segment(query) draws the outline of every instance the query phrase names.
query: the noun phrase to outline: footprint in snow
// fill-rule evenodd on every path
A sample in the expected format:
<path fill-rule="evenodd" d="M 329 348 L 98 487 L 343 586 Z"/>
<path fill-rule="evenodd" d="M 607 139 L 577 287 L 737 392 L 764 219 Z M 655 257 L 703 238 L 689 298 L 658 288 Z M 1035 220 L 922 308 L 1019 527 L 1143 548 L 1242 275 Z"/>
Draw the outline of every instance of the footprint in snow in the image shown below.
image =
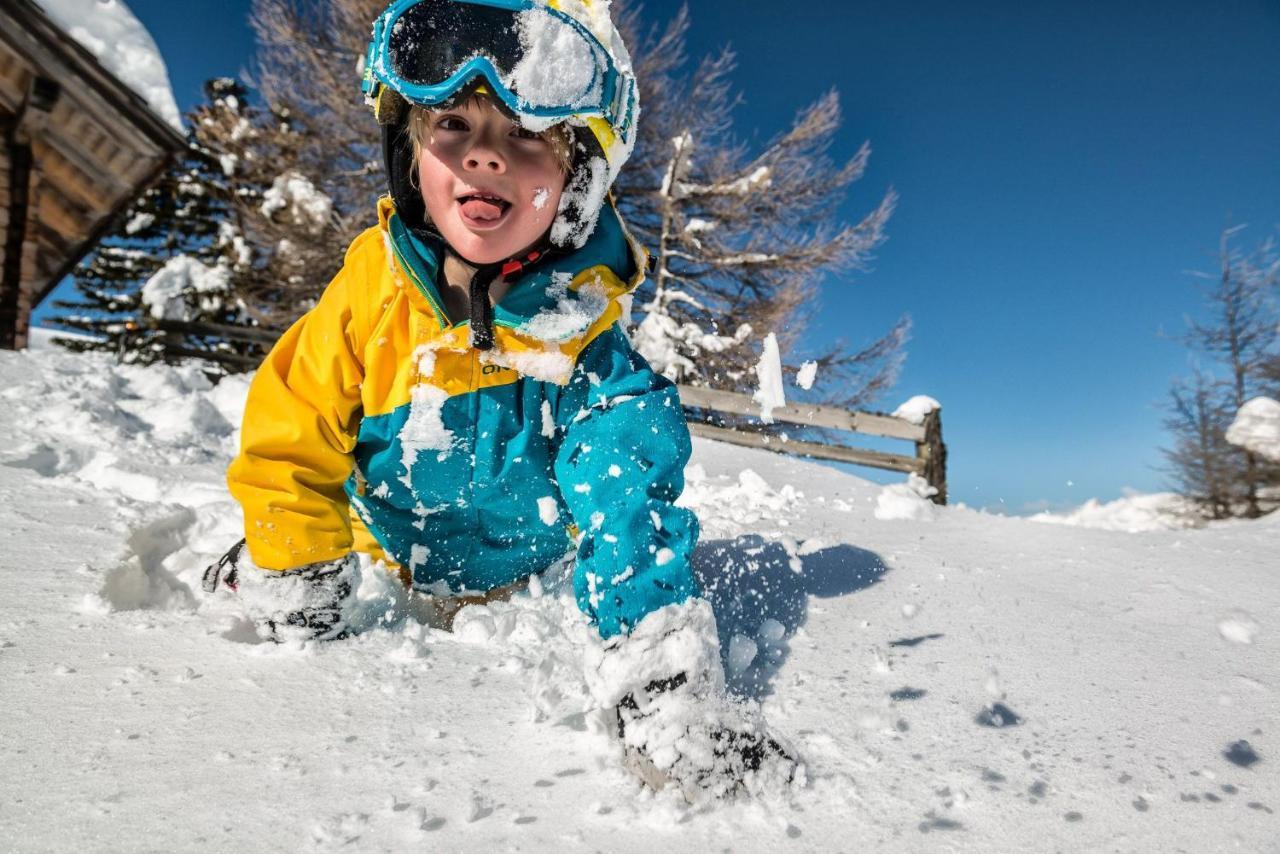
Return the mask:
<path fill-rule="evenodd" d="M 960 822 L 947 818 L 936 815 L 933 811 L 926 813 L 925 820 L 918 823 L 918 830 L 922 833 L 926 834 L 935 831 L 960 830 L 965 828 Z"/>
<path fill-rule="evenodd" d="M 914 647 L 926 641 L 941 639 L 945 636 L 939 632 L 930 634 L 908 638 L 902 638 L 889 642 L 889 647 Z"/>
<path fill-rule="evenodd" d="M 983 726 L 991 728 L 1006 728 L 1019 725 L 1022 721 L 1021 717 L 1003 703 L 997 702 L 981 710 L 975 718 L 975 722 Z"/>
<path fill-rule="evenodd" d="M 1247 740 L 1240 740 L 1230 744 L 1222 755 L 1229 761 L 1238 766 L 1247 768 L 1262 760 Z"/>

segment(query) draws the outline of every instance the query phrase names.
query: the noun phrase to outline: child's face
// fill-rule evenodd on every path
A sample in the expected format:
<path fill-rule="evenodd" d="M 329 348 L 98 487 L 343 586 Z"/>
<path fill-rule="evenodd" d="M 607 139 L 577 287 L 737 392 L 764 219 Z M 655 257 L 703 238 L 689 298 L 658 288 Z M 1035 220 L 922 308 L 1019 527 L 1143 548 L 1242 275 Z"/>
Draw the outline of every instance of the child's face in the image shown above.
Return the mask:
<path fill-rule="evenodd" d="M 550 142 L 515 125 L 487 100 L 474 98 L 466 103 L 427 115 L 417 167 L 422 197 L 431 221 L 457 253 L 472 263 L 485 264 L 505 260 L 531 247 L 549 228 L 557 212 L 566 177 Z"/>

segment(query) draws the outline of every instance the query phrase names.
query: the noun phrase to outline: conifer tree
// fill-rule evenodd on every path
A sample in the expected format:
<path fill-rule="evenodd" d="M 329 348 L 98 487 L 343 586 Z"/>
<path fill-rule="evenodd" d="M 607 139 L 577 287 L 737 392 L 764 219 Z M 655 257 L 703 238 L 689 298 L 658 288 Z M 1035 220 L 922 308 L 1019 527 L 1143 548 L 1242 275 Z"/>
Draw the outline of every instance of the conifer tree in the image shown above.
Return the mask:
<path fill-rule="evenodd" d="M 220 163 L 227 202 L 218 243 L 227 251 L 236 275 L 236 292 L 248 323 L 282 330 L 310 307 L 339 267 L 348 241 L 336 220 L 334 202 L 312 177 L 319 172 L 318 164 L 307 161 L 307 154 L 324 135 L 313 120 L 294 112 L 287 105 L 271 102 L 261 105 L 249 102 L 246 87 L 226 79 L 216 81 L 207 104 L 193 112 L 192 122 L 199 145 Z"/>

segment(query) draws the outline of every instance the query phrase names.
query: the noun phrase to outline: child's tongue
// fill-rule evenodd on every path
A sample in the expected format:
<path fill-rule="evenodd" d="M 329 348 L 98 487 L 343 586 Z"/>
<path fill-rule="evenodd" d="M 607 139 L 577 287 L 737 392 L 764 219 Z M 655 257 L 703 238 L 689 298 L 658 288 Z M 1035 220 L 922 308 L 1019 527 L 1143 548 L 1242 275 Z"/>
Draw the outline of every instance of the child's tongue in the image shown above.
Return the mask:
<path fill-rule="evenodd" d="M 478 198 L 468 198 L 462 202 L 461 208 L 465 215 L 475 220 L 488 221 L 493 221 L 498 219 L 502 216 L 504 208 L 500 203 Z"/>

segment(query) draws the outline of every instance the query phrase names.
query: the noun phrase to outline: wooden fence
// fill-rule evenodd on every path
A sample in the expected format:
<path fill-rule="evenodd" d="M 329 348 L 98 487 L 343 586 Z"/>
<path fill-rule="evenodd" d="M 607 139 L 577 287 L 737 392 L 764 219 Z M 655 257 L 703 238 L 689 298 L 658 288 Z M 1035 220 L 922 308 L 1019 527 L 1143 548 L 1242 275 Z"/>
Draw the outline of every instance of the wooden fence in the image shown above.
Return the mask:
<path fill-rule="evenodd" d="M 905 440 L 915 443 L 914 456 L 894 454 L 835 443 L 792 439 L 772 432 L 728 427 L 712 423 L 718 416 L 759 417 L 760 407 L 749 395 L 681 384 L 678 391 L 689 418 L 689 425 L 692 435 L 749 447 L 919 475 L 937 491 L 930 499 L 939 505 L 947 502 L 946 447 L 943 441 L 940 409 L 930 412 L 921 424 L 889 415 L 848 410 L 831 406 L 805 403 L 784 405 L 771 410 L 775 422 Z M 180 356 L 213 360 L 241 369 L 255 369 L 262 359 L 229 352 L 209 352 L 188 345 L 183 342 L 206 337 L 259 344 L 265 354 L 281 334 L 279 330 L 195 322 L 147 320 L 164 333 L 167 350 Z"/>
<path fill-rule="evenodd" d="M 883 414 L 851 411 L 836 407 L 808 403 L 792 404 L 772 409 L 773 421 L 806 427 L 823 428 L 910 441 L 915 444 L 915 456 L 900 455 L 832 443 L 791 439 L 774 433 L 725 427 L 710 423 L 704 415 L 760 416 L 760 405 L 748 395 L 680 384 L 679 389 L 682 403 L 690 415 L 689 426 L 693 435 L 750 447 L 920 475 L 938 492 L 930 499 L 939 505 L 947 502 L 946 465 L 946 447 L 942 438 L 941 411 L 935 409 L 926 416 L 923 424 L 916 424 L 906 419 Z"/>

